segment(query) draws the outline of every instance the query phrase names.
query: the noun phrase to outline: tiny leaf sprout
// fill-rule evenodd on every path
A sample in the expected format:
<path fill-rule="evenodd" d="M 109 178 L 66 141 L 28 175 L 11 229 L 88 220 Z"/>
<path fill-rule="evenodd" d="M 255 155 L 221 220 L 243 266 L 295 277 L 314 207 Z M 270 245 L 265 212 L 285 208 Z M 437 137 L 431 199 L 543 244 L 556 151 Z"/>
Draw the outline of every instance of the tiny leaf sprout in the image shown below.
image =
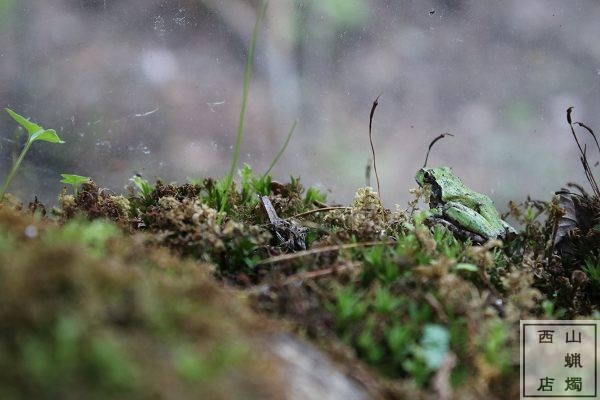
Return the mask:
<path fill-rule="evenodd" d="M 77 196 L 78 188 L 82 183 L 85 183 L 91 181 L 90 177 L 83 176 L 71 174 L 62 174 L 60 175 L 64 178 L 59 182 L 63 183 L 68 184 L 72 186 L 74 195 Z"/>
<path fill-rule="evenodd" d="M 10 109 L 6 108 L 7 113 L 22 127 L 28 132 L 28 138 L 24 147 L 9 173 L 4 184 L 0 190 L 0 203 L 4 198 L 5 194 L 31 145 L 36 141 L 43 141 L 60 144 L 65 143 L 59 137 L 54 129 L 46 129 L 18 114 Z"/>
<path fill-rule="evenodd" d="M 135 174 L 132 178 L 128 179 L 137 187 L 143 197 L 147 197 L 151 194 L 155 187 L 155 185 L 152 185 L 148 180 L 144 179 L 139 175 Z"/>

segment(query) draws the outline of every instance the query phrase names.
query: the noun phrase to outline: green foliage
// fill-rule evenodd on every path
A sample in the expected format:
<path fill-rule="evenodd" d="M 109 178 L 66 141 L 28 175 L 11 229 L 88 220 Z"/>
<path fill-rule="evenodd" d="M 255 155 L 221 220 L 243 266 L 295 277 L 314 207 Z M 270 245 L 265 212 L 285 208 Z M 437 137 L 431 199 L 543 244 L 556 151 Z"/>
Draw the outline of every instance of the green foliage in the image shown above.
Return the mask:
<path fill-rule="evenodd" d="M 391 315 L 402 303 L 400 299 L 396 296 L 388 289 L 382 288 L 378 288 L 375 293 L 375 298 L 373 304 L 373 308 L 375 312 L 385 315 Z"/>
<path fill-rule="evenodd" d="M 216 373 L 227 368 L 228 365 L 234 365 L 240 362 L 247 356 L 247 349 L 241 343 L 237 345 L 233 344 L 219 344 L 205 353 L 196 352 L 192 343 L 183 342 L 177 344 L 172 354 L 173 362 L 178 374 L 188 382 L 196 384 L 200 382 L 210 382 L 210 380 L 215 378 Z"/>
<path fill-rule="evenodd" d="M 542 302 L 541 306 L 543 313 L 544 319 L 552 319 L 556 320 L 564 318 L 566 314 L 566 310 L 562 308 L 557 308 L 554 302 L 547 299 Z"/>
<path fill-rule="evenodd" d="M 260 260 L 257 254 L 258 244 L 256 240 L 250 235 L 240 234 L 225 241 L 226 251 L 219 254 L 219 257 L 213 258 L 218 264 L 219 273 L 225 275 L 229 274 L 234 275 L 243 273 L 250 276 L 254 276 L 254 267 Z"/>
<path fill-rule="evenodd" d="M 318 190 L 317 188 L 313 187 L 309 187 L 306 192 L 304 203 L 307 206 L 311 205 L 316 202 L 321 202 L 321 203 L 325 202 L 326 198 L 326 195 Z"/>
<path fill-rule="evenodd" d="M 39 125 L 30 121 L 24 117 L 11 110 L 7 108 L 5 109 L 13 119 L 27 131 L 29 137 L 28 142 L 42 141 L 46 141 L 52 143 L 65 143 L 57 136 L 55 129 L 44 129 Z"/>
<path fill-rule="evenodd" d="M 157 185 L 152 184 L 147 180 L 138 175 L 135 175 L 129 179 L 129 180 L 138 191 L 137 195 L 131 197 L 131 201 L 133 214 L 132 216 L 138 216 L 135 214 L 143 212 L 150 206 L 156 204 L 156 199 L 153 195 Z M 134 188 L 130 188 L 133 194 Z"/>
<path fill-rule="evenodd" d="M 138 399 L 179 397 L 184 398 L 270 398 L 272 381 L 256 372 L 264 370 L 265 358 L 255 359 L 253 355 L 260 353 L 246 335 L 251 331 L 256 333 L 259 325 L 227 292 L 208 279 L 197 263 L 174 258 L 166 252 L 145 245 L 122 235 L 115 226 L 104 221 L 79 219 L 62 226 L 40 223 L 5 208 L 0 211 L 0 248 L 5 242 L 12 245 L 0 252 L 0 356 L 0 395 L 1 399 L 40 398 Z M 22 231 L 35 225 L 38 235 L 23 240 Z M 232 374 L 244 379 L 231 379 Z"/>
<path fill-rule="evenodd" d="M 400 274 L 398 260 L 394 255 L 393 251 L 390 251 L 388 247 L 383 245 L 379 245 L 363 251 L 364 265 L 362 277 L 363 284 L 369 284 L 375 280 L 379 281 L 383 286 L 388 286 L 394 283 Z"/>
<path fill-rule="evenodd" d="M 510 327 L 501 321 L 497 320 L 489 324 L 486 334 L 481 336 L 480 347 L 488 363 L 494 366 L 503 373 L 505 373 L 511 369 L 511 354 L 506 351 L 508 344 Z"/>
<path fill-rule="evenodd" d="M 437 249 L 444 257 L 456 259 L 459 258 L 465 247 L 465 243 L 460 242 L 446 227 L 440 226 L 436 226 L 433 231 L 433 238 L 437 245 Z"/>
<path fill-rule="evenodd" d="M 28 138 L 17 160 L 14 164 L 8 175 L 4 184 L 0 190 L 0 202 L 3 200 L 7 190 L 12 181 L 24 158 L 32 144 L 37 141 L 42 141 L 61 144 L 65 142 L 58 137 L 54 129 L 45 129 L 36 123 L 32 122 L 20 115 L 10 109 L 6 108 L 7 113 L 23 128 L 28 132 Z"/>
<path fill-rule="evenodd" d="M 583 270 L 587 275 L 595 291 L 600 291 L 600 259 L 590 257 L 584 260 L 584 265 Z"/>
<path fill-rule="evenodd" d="M 107 248 L 107 242 L 112 238 L 117 238 L 121 236 L 121 232 L 117 226 L 105 220 L 100 219 L 92 221 L 88 221 L 84 219 L 73 219 L 66 224 L 63 229 L 50 239 L 56 244 L 64 243 L 65 244 L 77 242 L 85 245 L 89 254 L 95 258 L 100 259 L 106 256 Z"/>
<path fill-rule="evenodd" d="M 336 321 L 340 328 L 344 330 L 352 325 L 352 323 L 358 321 L 364 316 L 367 309 L 367 305 L 363 300 L 363 295 L 359 292 L 355 291 L 352 287 L 341 287 L 336 289 L 335 294 L 335 300 L 334 305 L 335 309 Z"/>
<path fill-rule="evenodd" d="M 506 377 L 510 373 L 509 328 L 500 318 L 491 316 L 480 334 L 473 335 L 472 324 L 482 318 L 483 308 L 469 308 L 468 298 L 473 295 L 492 262 L 501 266 L 496 279 L 500 288 L 506 270 L 506 255 L 501 249 L 485 248 L 458 241 L 447 228 L 438 226 L 430 228 L 418 225 L 396 235 L 394 242 L 356 248 L 350 252 L 350 259 L 362 262 L 355 279 L 343 285 L 336 286 L 334 298 L 328 308 L 333 313 L 337 335 L 354 348 L 360 358 L 377 367 L 382 373 L 393 378 L 407 378 L 423 387 L 427 387 L 434 375 L 447 360 L 459 359 L 447 378 L 454 384 L 460 384 L 471 379 L 468 372 L 475 368 L 473 349 L 475 345 L 486 361 L 499 370 L 498 376 Z"/>
<path fill-rule="evenodd" d="M 245 164 L 243 168 L 238 170 L 238 174 L 240 178 L 239 185 L 239 191 L 236 190 L 236 182 L 234 181 L 229 183 L 226 178 L 216 181 L 211 181 L 208 185 L 204 184 L 204 195 L 202 201 L 211 207 L 218 209 L 229 214 L 233 212 L 241 213 L 242 219 L 245 219 L 252 211 L 259 200 L 259 196 L 269 195 L 271 191 L 271 183 L 272 179 L 270 175 L 256 176 L 253 171 L 251 165 Z M 233 190 L 227 190 L 228 185 Z M 226 201 L 223 196 L 229 196 Z M 225 204 L 224 208 L 220 209 L 222 204 Z"/>
<path fill-rule="evenodd" d="M 245 163 L 244 166 L 238 173 L 241 179 L 240 183 L 241 187 L 241 202 L 255 204 L 258 200 L 258 196 L 263 196 L 268 195 L 271 191 L 271 175 L 263 175 L 259 177 L 254 174 L 251 166 Z"/>
<path fill-rule="evenodd" d="M 139 192 L 143 198 L 149 198 L 154 190 L 155 189 L 155 185 L 150 184 L 148 180 L 144 179 L 140 176 L 138 175 L 134 175 L 133 177 L 129 179 L 134 185 L 138 188 Z"/>
<path fill-rule="evenodd" d="M 60 175 L 64 178 L 59 182 L 71 185 L 73 189 L 73 192 L 75 196 L 77 195 L 78 187 L 83 183 L 91 181 L 90 177 L 83 176 L 71 174 L 62 174 Z"/>
<path fill-rule="evenodd" d="M 108 335 L 101 335 L 84 340 L 84 328 L 76 317 L 61 315 L 49 330 L 49 335 L 43 338 L 39 335 L 31 334 L 22 338 L 19 345 L 22 353 L 22 358 L 16 367 L 22 370 L 30 379 L 29 385 L 33 391 L 44 391 L 46 396 L 53 397 L 61 397 L 61 393 L 69 392 L 69 386 L 74 385 L 70 378 L 78 375 L 89 385 L 87 389 L 93 392 L 114 393 L 130 393 L 139 381 L 134 367 L 116 339 Z M 56 385 L 59 381 L 63 385 Z M 82 347 L 81 342 L 85 342 Z"/>

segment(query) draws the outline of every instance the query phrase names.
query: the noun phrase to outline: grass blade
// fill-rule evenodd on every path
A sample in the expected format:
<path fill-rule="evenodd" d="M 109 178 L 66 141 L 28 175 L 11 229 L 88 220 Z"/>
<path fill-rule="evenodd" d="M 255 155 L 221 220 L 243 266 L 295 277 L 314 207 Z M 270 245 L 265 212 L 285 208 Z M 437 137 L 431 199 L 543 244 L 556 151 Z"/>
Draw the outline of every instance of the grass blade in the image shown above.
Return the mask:
<path fill-rule="evenodd" d="M 243 87 L 242 101 L 236 136 L 236 140 L 234 149 L 234 153 L 231 164 L 230 170 L 225 179 L 225 185 L 217 222 L 221 223 L 223 212 L 226 206 L 235 170 L 238 160 L 241 143 L 244 127 L 244 121 L 252 69 L 255 47 L 259 29 L 265 14 L 268 3 L 268 0 L 263 0 L 261 7 L 256 20 L 248 53 L 244 78 Z"/>
<path fill-rule="evenodd" d="M 276 164 L 281 156 L 284 152 L 286 148 L 298 123 L 298 119 L 296 119 L 293 124 L 288 134 L 285 142 L 280 150 L 277 154 L 275 158 L 274 158 L 266 172 L 264 173 L 262 177 L 263 179 L 269 174 L 272 169 Z"/>

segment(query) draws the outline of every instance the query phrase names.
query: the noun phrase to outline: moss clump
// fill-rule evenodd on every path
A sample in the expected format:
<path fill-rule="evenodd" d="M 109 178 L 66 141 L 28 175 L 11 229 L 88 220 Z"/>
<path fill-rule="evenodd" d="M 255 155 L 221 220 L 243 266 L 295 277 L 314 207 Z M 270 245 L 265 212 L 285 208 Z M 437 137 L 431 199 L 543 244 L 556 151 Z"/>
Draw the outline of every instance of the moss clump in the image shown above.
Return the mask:
<path fill-rule="evenodd" d="M 94 181 L 90 181 L 82 184 L 76 196 L 70 195 L 63 193 L 60 198 L 61 214 L 65 221 L 77 215 L 86 215 L 89 219 L 104 218 L 110 220 L 124 227 L 128 226 L 130 222 L 130 218 L 131 206 L 128 199 L 120 195 L 115 195 L 106 189 L 100 189 Z"/>
<path fill-rule="evenodd" d="M 0 382 L 0 397 L 4 399 L 31 398 L 257 398 L 281 398 L 275 365 L 247 332 L 260 332 L 260 323 L 225 290 L 216 286 L 201 266 L 172 257 L 163 251 L 149 248 L 139 240 L 124 237 L 116 227 L 108 222 L 75 220 L 61 227 L 37 222 L 34 218 L 17 214 L 6 209 L 0 209 Z"/>
<path fill-rule="evenodd" d="M 217 223 L 217 210 L 211 208 L 197 200 L 185 198 L 181 201 L 174 197 L 166 196 L 158 199 L 157 204 L 147 208 L 142 217 L 147 232 L 153 233 L 156 240 L 184 256 L 189 256 L 218 265 L 220 273 L 226 275 L 251 274 L 258 257 L 257 252 L 260 246 L 264 246 L 269 243 L 271 236 L 268 231 L 260 227 L 230 220 L 221 225 Z"/>
<path fill-rule="evenodd" d="M 405 209 L 385 210 L 378 196 L 370 187 L 359 189 L 348 208 L 322 204 L 323 197 L 315 189 L 304 190 L 296 178 L 286 185 L 253 175 L 249 165 L 240 171 L 240 181 L 232 183 L 224 215 L 216 208 L 222 204 L 223 182 L 205 179 L 201 183 L 178 185 L 158 182 L 154 186 L 138 178 L 133 181 L 138 189 L 125 198 L 86 183 L 76 196 L 63 195 L 60 230 L 5 213 L 7 224 L 20 227 L 0 243 L 12 252 L 13 242 L 21 250 L 33 245 L 21 264 L 36 264 L 42 260 L 74 260 L 73 263 L 86 265 L 85 273 L 69 261 L 66 266 L 49 268 L 35 279 L 51 280 L 45 274 L 56 269 L 61 278 L 55 286 L 66 290 L 45 295 L 40 283 L 25 310 L 42 309 L 34 315 L 54 316 L 43 324 L 23 311 L 14 326 L 42 326 L 43 340 L 27 345 L 17 356 L 30 357 L 41 347 L 61 346 L 55 338 L 75 336 L 84 354 L 96 354 L 98 348 L 109 355 L 94 368 L 114 370 L 106 381 L 104 375 L 84 375 L 89 360 L 61 361 L 66 375 L 77 365 L 81 372 L 78 382 L 87 382 L 100 393 L 141 393 L 138 362 L 156 366 L 166 361 L 173 370 L 166 374 L 182 380 L 181 393 L 186 393 L 186 382 L 228 382 L 223 364 L 238 367 L 242 377 L 233 380 L 234 388 L 250 385 L 251 394 L 261 392 L 246 382 L 257 372 L 250 365 L 248 330 L 254 329 L 231 309 L 232 303 L 215 304 L 222 298 L 205 273 L 248 289 L 255 310 L 283 319 L 296 331 L 335 351 L 335 356 L 343 361 L 350 373 L 376 383 L 374 392 L 392 397 L 423 396 L 512 398 L 518 394 L 518 377 L 513 367 L 518 361 L 518 320 L 531 318 L 587 317 L 598 309 L 597 209 L 589 206 L 592 224 L 581 225 L 579 232 L 557 234 L 556 225 L 565 214 L 558 203 L 528 200 L 521 205 L 512 204 L 511 214 L 524 228 L 512 242 L 495 241 L 476 246 L 458 239 L 443 225 L 425 226 L 427 211 L 418 209 L 423 193 L 415 189 L 416 198 Z M 307 250 L 284 246 L 274 227 L 295 221 L 306 229 Z M 159 362 L 135 347 L 123 351 L 133 341 L 143 337 L 147 347 L 161 342 L 168 356 Z M 169 264 L 173 258 L 151 248 L 166 247 L 183 259 L 177 267 Z M 216 328 L 202 317 L 218 313 L 236 317 L 217 320 Z M 44 361 L 27 361 L 36 366 L 28 374 L 44 376 Z M 260 202 L 268 198 L 276 212 L 267 219 Z M 87 341 L 80 332 L 91 332 L 101 343 Z M 234 326 L 232 336 L 219 328 L 221 322 Z M 105 299 L 110 301 L 82 301 L 79 296 L 89 290 L 84 299 Z M 59 304 L 81 304 L 67 308 L 64 317 Z M 34 267 L 20 268 L 33 276 Z M 123 240 L 124 233 L 133 234 L 133 240 Z M 13 338 L 10 346 L 25 346 Z M 32 238 L 31 224 L 40 237 Z M 37 202 L 30 210 L 44 210 Z M 123 229 L 105 222 L 109 218 Z M 556 236 L 565 242 L 556 247 Z"/>

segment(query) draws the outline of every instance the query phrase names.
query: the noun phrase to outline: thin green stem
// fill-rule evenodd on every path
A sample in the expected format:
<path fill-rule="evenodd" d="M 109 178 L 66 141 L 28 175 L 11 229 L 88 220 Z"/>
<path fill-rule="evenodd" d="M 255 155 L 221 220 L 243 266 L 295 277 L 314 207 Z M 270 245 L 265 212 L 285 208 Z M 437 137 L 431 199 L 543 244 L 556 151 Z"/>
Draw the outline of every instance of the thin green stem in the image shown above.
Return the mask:
<path fill-rule="evenodd" d="M 263 0 L 254 28 L 248 53 L 244 79 L 243 88 L 242 101 L 235 142 L 234 153 L 231 164 L 230 170 L 225 179 L 225 186 L 223 195 L 221 199 L 221 203 L 217 223 L 221 223 L 223 216 L 223 212 L 227 203 L 235 169 L 238 161 L 241 143 L 244 127 L 244 122 L 251 75 L 255 48 L 259 29 L 265 14 L 269 0 Z"/>
<path fill-rule="evenodd" d="M 269 167 L 262 177 L 264 179 L 270 172 L 284 152 L 286 148 L 298 123 L 298 119 L 296 119 L 293 124 L 287 136 L 286 140 L 284 144 L 276 156 L 271 163 Z"/>
<path fill-rule="evenodd" d="M 16 162 L 9 173 L 5 182 L 0 192 L 0 202 L 2 202 L 7 190 L 11 183 L 25 155 L 33 142 L 28 140 L 25 146 L 21 152 Z"/>

